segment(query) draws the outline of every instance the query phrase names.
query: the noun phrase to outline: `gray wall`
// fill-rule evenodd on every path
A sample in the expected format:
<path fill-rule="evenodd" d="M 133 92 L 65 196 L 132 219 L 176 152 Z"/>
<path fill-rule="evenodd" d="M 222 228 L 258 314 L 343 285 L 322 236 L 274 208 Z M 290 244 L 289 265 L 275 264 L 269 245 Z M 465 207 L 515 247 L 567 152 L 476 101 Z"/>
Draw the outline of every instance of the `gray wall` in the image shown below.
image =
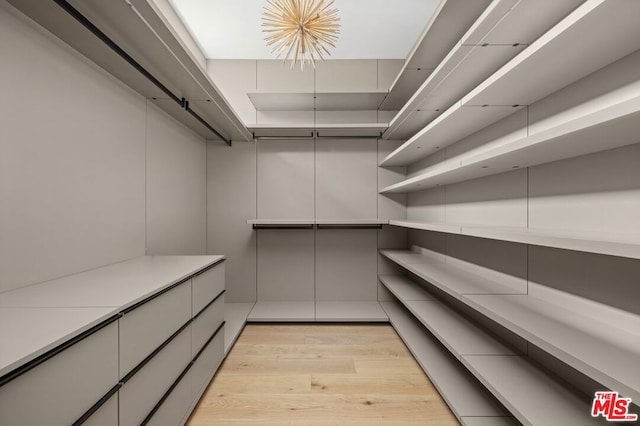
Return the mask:
<path fill-rule="evenodd" d="M 0 1 L 0 90 L 4 100 L 0 105 L 0 272 L 0 292 L 146 254 L 184 254 L 206 253 L 205 174 L 205 143 L 134 93 L 5 3 Z"/>

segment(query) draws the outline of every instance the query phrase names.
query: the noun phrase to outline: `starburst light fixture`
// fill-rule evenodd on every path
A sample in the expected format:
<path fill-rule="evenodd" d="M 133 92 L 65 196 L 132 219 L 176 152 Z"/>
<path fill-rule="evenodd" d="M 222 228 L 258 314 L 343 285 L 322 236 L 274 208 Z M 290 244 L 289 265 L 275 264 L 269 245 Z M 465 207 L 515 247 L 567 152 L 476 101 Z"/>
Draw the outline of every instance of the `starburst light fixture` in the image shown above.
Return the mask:
<path fill-rule="evenodd" d="M 303 70 L 305 62 L 310 63 L 315 67 L 315 61 L 324 59 L 324 55 L 330 55 L 328 47 L 334 47 L 338 37 L 340 25 L 339 24 L 338 9 L 330 9 L 335 0 L 326 1 L 324 0 L 267 0 L 268 5 L 264 6 L 262 20 L 263 32 L 267 33 L 265 40 L 268 46 L 273 46 L 272 52 L 277 52 L 277 58 L 284 56 L 283 60 L 286 61 L 292 57 L 292 69 L 299 59 Z"/>

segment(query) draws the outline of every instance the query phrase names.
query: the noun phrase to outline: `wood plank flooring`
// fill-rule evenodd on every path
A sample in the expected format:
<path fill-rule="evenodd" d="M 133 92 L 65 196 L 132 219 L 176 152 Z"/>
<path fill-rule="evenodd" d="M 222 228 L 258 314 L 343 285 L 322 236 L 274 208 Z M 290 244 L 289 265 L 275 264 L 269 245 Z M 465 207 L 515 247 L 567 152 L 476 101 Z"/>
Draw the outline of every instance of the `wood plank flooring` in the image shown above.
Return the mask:
<path fill-rule="evenodd" d="M 273 325 L 249 324 L 244 330 L 197 406 L 187 424 L 192 426 L 203 425 L 325 426 L 330 425 L 431 425 L 446 426 L 459 424 L 403 343 L 389 324 L 368 325 L 300 324 Z"/>

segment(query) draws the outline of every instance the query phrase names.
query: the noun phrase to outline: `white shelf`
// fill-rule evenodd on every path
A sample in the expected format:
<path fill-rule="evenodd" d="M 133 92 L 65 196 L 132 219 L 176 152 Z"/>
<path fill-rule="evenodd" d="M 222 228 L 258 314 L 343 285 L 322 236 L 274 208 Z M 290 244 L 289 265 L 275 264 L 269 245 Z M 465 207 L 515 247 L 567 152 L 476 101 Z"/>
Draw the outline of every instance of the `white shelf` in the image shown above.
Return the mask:
<path fill-rule="evenodd" d="M 386 282 L 385 285 L 398 300 L 455 356 L 459 358 L 463 355 L 471 354 L 476 355 L 514 355 L 515 352 L 470 322 L 447 306 L 436 300 L 406 300 L 401 297 L 407 286 L 412 286 L 417 289 L 419 286 L 406 277 L 396 277 L 397 280 L 403 279 L 403 284 L 397 288 L 397 283 Z"/>
<path fill-rule="evenodd" d="M 470 374 L 468 370 L 439 343 L 435 339 L 430 337 L 424 328 L 415 321 L 397 302 L 381 302 L 393 326 L 413 355 L 458 419 L 465 424 L 465 419 L 476 417 L 510 417 L 508 411 L 498 403 L 482 385 Z"/>
<path fill-rule="evenodd" d="M 536 367 L 528 361 L 528 357 L 514 356 L 463 356 L 463 362 L 476 376 L 515 416 L 519 421 L 526 425 L 572 425 L 577 426 L 607 423 L 600 419 L 590 417 L 591 400 L 593 396 L 574 394 L 556 379 L 551 377 L 544 371 Z"/>
<path fill-rule="evenodd" d="M 640 15 L 640 2 L 632 0 L 612 1 L 588 0 L 530 45 L 530 46 L 486 80 L 462 99 L 462 105 L 509 105 L 520 104 L 528 105 L 589 74 L 631 53 L 640 48 L 640 27 L 636 18 Z"/>
<path fill-rule="evenodd" d="M 474 89 L 382 161 L 381 165 L 389 166 L 410 164 L 503 118 L 505 106 L 528 105 L 640 48 L 640 30 L 635 18 L 640 12 L 640 3 L 627 1 L 605 2 L 598 0 L 589 0 L 582 5 Z M 400 113 L 391 123 L 386 135 L 390 135 L 397 126 L 396 120 L 402 119 Z M 592 31 L 593 26 L 603 27 L 596 22 L 606 22 L 606 27 L 596 32 Z M 456 125 L 461 121 L 467 124 L 458 129 Z M 465 107 L 485 107 L 485 111 Z M 595 56 L 592 52 L 601 52 Z M 600 35 L 607 34 L 607 38 Z"/>
<path fill-rule="evenodd" d="M 248 303 L 237 303 L 225 302 L 224 310 L 225 330 L 224 328 L 225 336 L 225 353 L 226 355 L 233 346 L 243 329 L 247 321 L 247 318 L 255 303 L 252 302 Z"/>
<path fill-rule="evenodd" d="M 378 302 L 352 301 L 316 301 L 316 312 L 315 317 L 316 321 L 321 322 L 388 322 L 388 318 Z"/>
<path fill-rule="evenodd" d="M 246 223 L 251 225 L 256 229 L 268 229 L 289 228 L 293 229 L 300 228 L 306 229 L 314 226 L 332 228 L 330 227 L 342 228 L 377 227 L 388 224 L 390 220 L 382 219 L 303 219 L 299 220 L 293 219 L 249 219 Z"/>
<path fill-rule="evenodd" d="M 438 66 L 403 107 L 391 122 L 384 138 L 405 138 L 414 134 L 436 116 L 449 107 L 523 50 L 546 31 L 580 4 L 582 0 L 576 0 L 557 2 L 539 2 L 512 0 L 497 0 L 488 5 L 472 26 L 467 23 L 468 30 Z M 422 121 L 410 119 L 416 112 L 427 110 L 435 112 Z M 534 14 L 537 19 L 529 19 Z M 516 103 L 507 103 L 502 105 L 512 105 Z"/>
<path fill-rule="evenodd" d="M 460 299 L 463 295 L 476 294 L 524 294 L 527 288 L 518 288 L 496 282 L 447 264 L 441 261 L 432 260 L 423 255 L 413 251 L 405 250 L 380 250 L 381 254 L 400 266 L 449 294 L 454 297 Z"/>
<path fill-rule="evenodd" d="M 381 103 L 387 95 L 387 91 L 378 90 L 376 91 L 360 92 L 310 93 L 289 93 L 257 92 L 247 94 L 257 111 L 341 111 L 364 110 L 377 110 Z"/>
<path fill-rule="evenodd" d="M 636 259 L 640 259 L 640 235 L 622 235 L 587 232 L 571 232 L 560 230 L 543 230 L 522 228 L 473 226 L 415 222 L 400 220 L 390 220 L 389 225 L 407 228 L 463 235 L 467 236 L 548 247 Z"/>
<path fill-rule="evenodd" d="M 458 101 L 381 161 L 380 166 L 400 166 L 409 164 L 417 158 L 423 158 L 462 139 L 467 136 L 521 109 L 523 105 L 495 106 L 464 106 Z"/>
<path fill-rule="evenodd" d="M 381 106 L 381 110 L 398 110 L 410 98 L 429 75 L 437 66 L 460 38 L 489 4 L 491 0 L 477 0 L 470 3 L 466 0 L 443 0 L 439 4 L 418 40 L 409 54 L 403 67 L 391 87 L 389 94 Z"/>
<path fill-rule="evenodd" d="M 234 140 L 250 140 L 249 132 L 206 73 L 205 67 L 197 62 L 173 30 L 166 25 L 164 19 L 150 3 L 136 1 L 134 8 L 126 2 L 107 3 L 103 2 L 72 2 L 75 7 L 178 97 L 183 97 L 190 101 L 190 107 L 216 128 L 223 135 Z M 44 2 L 37 0 L 11 0 L 14 6 L 93 62 L 146 98 L 152 100 L 161 108 L 205 139 L 218 139 L 215 135 L 126 62 L 53 2 Z"/>
<path fill-rule="evenodd" d="M 582 314 L 574 312 L 567 306 L 561 306 L 532 296 L 521 295 L 517 296 L 468 296 L 463 298 L 463 302 L 536 345 L 545 351 L 604 385 L 634 400 L 640 400 L 640 370 L 638 364 L 640 357 L 640 334 L 634 325 L 621 324 L 615 327 L 600 321 L 588 313 Z"/>
<path fill-rule="evenodd" d="M 316 137 L 333 137 L 338 138 L 343 137 L 350 138 L 354 137 L 373 138 L 378 138 L 388 127 L 388 123 L 324 123 L 322 124 L 304 123 L 298 124 L 249 124 L 247 128 L 251 131 L 254 138 L 269 138 L 273 139 L 282 138 L 299 138 L 304 139 Z"/>
<path fill-rule="evenodd" d="M 249 322 L 294 322 L 299 321 L 304 322 L 311 321 L 315 321 L 315 305 L 313 301 L 303 302 L 283 302 L 257 301 L 246 319 Z"/>
<path fill-rule="evenodd" d="M 458 163 L 450 163 L 384 188 L 379 192 L 407 192 L 425 189 L 505 172 L 515 168 L 528 167 L 637 143 L 640 130 L 640 95 L 616 104 L 607 106 L 551 128 L 495 148 L 483 153 L 462 160 Z M 406 158 L 418 149 L 408 149 L 393 157 L 391 164 Z M 390 165 L 383 161 L 382 165 Z"/>
<path fill-rule="evenodd" d="M 315 224 L 315 220 L 311 219 L 299 219 L 301 220 L 293 219 L 254 219 L 250 220 L 247 220 L 247 224 L 251 225 L 255 229 L 312 229 Z"/>
<path fill-rule="evenodd" d="M 404 301 L 429 301 L 436 300 L 434 296 L 421 286 L 418 285 L 405 276 L 399 275 L 379 275 L 378 277 L 385 287 L 390 290 L 393 295 L 397 298 Z"/>

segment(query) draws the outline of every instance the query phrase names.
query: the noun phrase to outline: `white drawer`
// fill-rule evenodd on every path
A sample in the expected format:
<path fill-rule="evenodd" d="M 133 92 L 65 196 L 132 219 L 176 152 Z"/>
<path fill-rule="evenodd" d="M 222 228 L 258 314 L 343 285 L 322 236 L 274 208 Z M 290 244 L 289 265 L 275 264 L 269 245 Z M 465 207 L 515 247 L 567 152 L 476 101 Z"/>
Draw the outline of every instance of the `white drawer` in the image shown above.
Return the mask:
<path fill-rule="evenodd" d="M 152 410 L 164 394 L 171 386 L 191 361 L 191 330 L 189 325 L 142 368 L 123 385 L 119 392 L 119 426 L 139 425 Z"/>
<path fill-rule="evenodd" d="M 79 418 L 118 383 L 118 322 L 114 322 L 73 345 L 22 375 L 0 387 L 0 424 L 4 426 L 45 425 L 70 425 Z"/>
<path fill-rule="evenodd" d="M 193 401 L 191 397 L 191 368 L 184 377 L 180 381 L 160 407 L 157 412 L 153 415 L 147 424 L 159 426 L 174 426 L 183 424 L 192 406 Z"/>
<path fill-rule="evenodd" d="M 221 262 L 212 268 L 196 276 L 192 279 L 193 283 L 193 315 L 198 314 L 205 306 L 225 289 L 225 262 Z"/>
<path fill-rule="evenodd" d="M 199 399 L 202 393 L 208 384 L 224 358 L 224 327 L 222 327 L 213 339 L 204 350 L 198 358 L 191 369 L 192 373 L 192 399 Z"/>
<path fill-rule="evenodd" d="M 194 320 L 192 324 L 192 357 L 196 355 L 224 320 L 224 293 L 221 296 L 198 316 Z"/>
<path fill-rule="evenodd" d="M 191 283 L 187 281 L 159 296 L 126 313 L 119 321 L 120 333 L 120 375 L 121 379 L 156 349 L 191 318 Z"/>
<path fill-rule="evenodd" d="M 116 393 L 106 402 L 90 417 L 83 424 L 83 426 L 113 426 L 118 425 L 118 394 Z"/>

